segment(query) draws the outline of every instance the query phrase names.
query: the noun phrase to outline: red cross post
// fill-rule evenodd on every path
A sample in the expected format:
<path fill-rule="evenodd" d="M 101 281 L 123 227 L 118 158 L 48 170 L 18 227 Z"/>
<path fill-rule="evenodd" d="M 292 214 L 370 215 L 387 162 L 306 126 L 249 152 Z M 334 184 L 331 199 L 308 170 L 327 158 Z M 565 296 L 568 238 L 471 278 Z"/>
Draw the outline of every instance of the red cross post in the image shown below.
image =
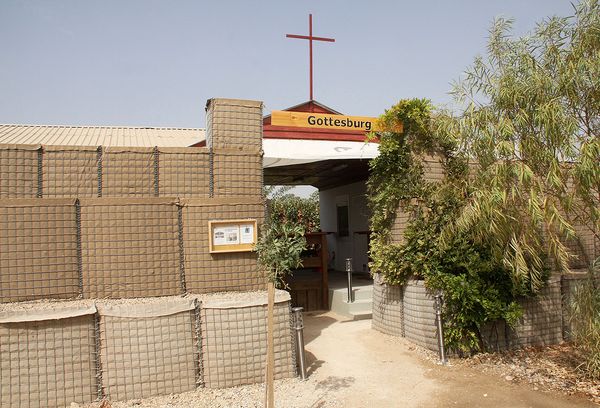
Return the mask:
<path fill-rule="evenodd" d="M 310 100 L 313 101 L 313 52 L 312 54 L 313 46 L 313 41 L 335 42 L 335 39 L 331 38 L 320 37 L 316 37 L 312 35 L 312 14 L 309 14 L 309 35 L 307 36 L 302 35 L 286 34 L 286 38 L 292 38 L 309 40 L 309 49 L 310 71 Z"/>

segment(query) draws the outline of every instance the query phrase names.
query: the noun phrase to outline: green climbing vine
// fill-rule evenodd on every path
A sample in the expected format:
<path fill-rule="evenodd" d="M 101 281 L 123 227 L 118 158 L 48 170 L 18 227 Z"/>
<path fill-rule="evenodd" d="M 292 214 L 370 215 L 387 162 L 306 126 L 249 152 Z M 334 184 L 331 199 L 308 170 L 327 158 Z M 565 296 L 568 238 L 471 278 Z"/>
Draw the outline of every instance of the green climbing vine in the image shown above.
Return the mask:
<path fill-rule="evenodd" d="M 468 181 L 468 162 L 459 154 L 457 143 L 448 132 L 436 127 L 432 105 L 426 99 L 403 100 L 385 112 L 379 120 L 384 131 L 380 135 L 380 155 L 371 162 L 371 175 L 368 183 L 369 199 L 372 212 L 371 224 L 372 234 L 370 250 L 372 272 L 380 275 L 387 284 L 403 285 L 410 279 L 424 279 L 426 287 L 432 292 L 443 291 L 445 300 L 444 306 L 446 346 L 460 353 L 471 353 L 485 349 L 481 327 L 502 318 L 510 325 L 516 323 L 522 312 L 516 301 L 517 296 L 529 294 L 520 287 L 515 287 L 503 265 L 494 257 L 485 242 L 476 241 L 465 231 L 457 232 L 449 237 L 445 235 L 442 246 L 441 235 L 447 225 L 453 222 L 472 195 Z M 400 241 L 392 239 L 392 229 L 399 210 L 409 216 Z M 443 179 L 432 181 L 425 177 L 426 163 L 439 162 L 443 170 Z"/>

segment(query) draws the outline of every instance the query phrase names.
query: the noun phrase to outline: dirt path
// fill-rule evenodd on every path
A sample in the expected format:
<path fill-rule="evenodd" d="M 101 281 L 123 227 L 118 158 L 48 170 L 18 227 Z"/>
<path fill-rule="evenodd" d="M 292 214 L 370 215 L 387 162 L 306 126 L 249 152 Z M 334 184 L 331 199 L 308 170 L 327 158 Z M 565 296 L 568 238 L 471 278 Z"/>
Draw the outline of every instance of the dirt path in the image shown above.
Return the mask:
<path fill-rule="evenodd" d="M 307 380 L 291 379 L 275 381 L 275 399 L 277 408 L 310 408 L 407 407 L 437 408 L 444 407 L 499 407 L 522 408 L 597 407 L 584 398 L 568 397 L 555 393 L 547 393 L 532 390 L 532 386 L 513 384 L 500 377 L 482 373 L 470 367 L 442 366 L 423 358 L 423 352 L 404 339 L 385 335 L 371 329 L 371 320 L 346 321 L 332 313 L 310 313 L 305 316 L 306 355 L 309 367 Z M 200 388 L 195 391 L 182 394 L 123 402 L 112 402 L 112 408 L 256 408 L 264 406 L 264 384 L 215 390 Z M 98 408 L 100 403 L 93 403 L 88 408 Z"/>
<path fill-rule="evenodd" d="M 330 399 L 339 401 L 343 407 L 542 407 L 595 407 L 592 403 L 584 399 L 537 391 L 526 385 L 512 384 L 498 377 L 486 375 L 467 367 L 443 367 L 418 357 L 410 350 L 415 348 L 407 340 L 381 334 L 371 329 L 371 321 L 344 322 L 332 313 L 309 316 L 305 318 L 307 346 L 307 355 L 310 367 L 311 382 L 316 382 L 324 393 L 314 407 Z"/>

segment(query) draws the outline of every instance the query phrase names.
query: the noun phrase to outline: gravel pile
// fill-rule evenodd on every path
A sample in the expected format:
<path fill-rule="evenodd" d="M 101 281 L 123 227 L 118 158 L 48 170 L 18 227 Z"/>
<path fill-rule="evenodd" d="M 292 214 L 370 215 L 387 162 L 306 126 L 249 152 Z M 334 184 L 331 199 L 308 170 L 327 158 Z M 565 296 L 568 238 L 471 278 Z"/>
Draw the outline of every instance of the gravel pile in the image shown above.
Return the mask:
<path fill-rule="evenodd" d="M 224 389 L 212 389 L 200 388 L 194 391 L 180 394 L 143 399 L 118 402 L 93 403 L 84 406 L 72 403 L 70 408 L 257 408 L 264 407 L 265 390 L 263 384 L 254 384 Z M 275 381 L 275 402 L 277 407 L 296 408 L 306 408 L 310 407 L 327 408 L 342 408 L 343 406 L 332 393 L 330 385 L 310 379 L 303 381 L 295 378 Z"/>

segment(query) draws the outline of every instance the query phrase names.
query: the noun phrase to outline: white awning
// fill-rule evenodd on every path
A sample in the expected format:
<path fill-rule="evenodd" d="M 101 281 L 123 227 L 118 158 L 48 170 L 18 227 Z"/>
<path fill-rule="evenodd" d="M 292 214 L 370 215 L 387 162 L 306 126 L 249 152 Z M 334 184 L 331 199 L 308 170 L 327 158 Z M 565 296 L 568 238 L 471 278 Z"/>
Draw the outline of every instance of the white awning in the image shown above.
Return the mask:
<path fill-rule="evenodd" d="M 329 160 L 360 159 L 371 159 L 377 157 L 379 153 L 377 143 L 372 143 L 344 141 L 305 140 L 276 139 L 263 139 L 263 148 L 264 152 L 263 163 L 264 168 L 276 167 L 307 163 Z"/>

